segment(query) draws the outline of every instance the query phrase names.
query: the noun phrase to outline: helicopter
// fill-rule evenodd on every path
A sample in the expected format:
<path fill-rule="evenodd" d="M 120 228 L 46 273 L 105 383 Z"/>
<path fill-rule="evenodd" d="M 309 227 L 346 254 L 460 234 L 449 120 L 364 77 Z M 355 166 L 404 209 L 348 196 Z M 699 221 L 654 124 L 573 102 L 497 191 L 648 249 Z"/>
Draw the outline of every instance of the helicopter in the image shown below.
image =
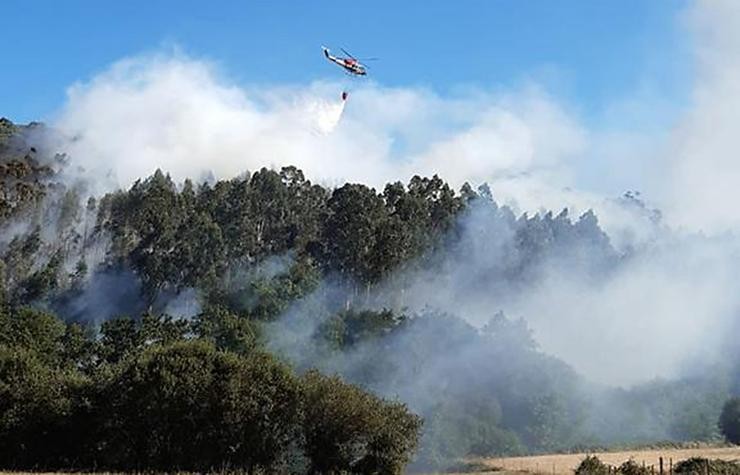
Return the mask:
<path fill-rule="evenodd" d="M 342 48 L 340 48 L 347 57 L 338 57 L 332 55 L 327 47 L 322 46 L 322 49 L 326 58 L 330 61 L 340 66 L 348 73 L 355 76 L 363 76 L 367 75 L 368 66 L 363 64 L 351 54 Z M 375 60 L 377 58 L 369 58 L 364 60 L 367 61 Z"/>

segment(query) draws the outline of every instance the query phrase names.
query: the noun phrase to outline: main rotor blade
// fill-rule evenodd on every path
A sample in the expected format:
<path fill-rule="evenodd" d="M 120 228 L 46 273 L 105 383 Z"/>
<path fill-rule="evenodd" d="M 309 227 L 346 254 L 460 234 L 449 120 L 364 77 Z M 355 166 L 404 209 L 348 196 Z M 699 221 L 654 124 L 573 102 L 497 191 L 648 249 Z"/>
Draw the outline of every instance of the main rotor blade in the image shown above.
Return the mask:
<path fill-rule="evenodd" d="M 341 52 L 342 51 L 351 58 L 353 59 L 357 59 L 354 56 L 343 48 L 340 48 Z"/>

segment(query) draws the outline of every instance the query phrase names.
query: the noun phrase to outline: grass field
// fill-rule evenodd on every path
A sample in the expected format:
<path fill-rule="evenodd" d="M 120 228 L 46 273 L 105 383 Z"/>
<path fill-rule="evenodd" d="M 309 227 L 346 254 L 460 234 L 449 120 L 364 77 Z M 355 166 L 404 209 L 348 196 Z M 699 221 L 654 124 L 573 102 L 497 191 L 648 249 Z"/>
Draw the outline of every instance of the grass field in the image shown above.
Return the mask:
<path fill-rule="evenodd" d="M 694 457 L 700 457 L 733 461 L 740 460 L 740 446 L 733 447 L 662 449 L 639 449 L 626 451 L 566 454 L 559 454 L 519 457 L 473 459 L 471 462 L 487 467 L 503 469 L 503 473 L 518 473 L 553 474 L 557 475 L 572 474 L 581 461 L 588 455 L 595 455 L 604 462 L 611 465 L 618 465 L 632 458 L 641 465 L 644 461 L 646 466 L 655 466 L 657 472 L 660 457 L 664 458 L 664 467 L 667 473 L 672 459 L 674 464 L 679 461 Z M 484 471 L 466 473 L 493 473 Z"/>
<path fill-rule="evenodd" d="M 731 461 L 740 461 L 740 446 L 727 447 L 642 449 L 608 452 L 602 452 L 567 454 L 558 454 L 517 457 L 470 459 L 470 463 L 481 467 L 480 471 L 466 471 L 464 475 L 477 474 L 522 474 L 559 475 L 572 474 L 581 461 L 588 455 L 595 455 L 604 462 L 611 465 L 619 465 L 631 458 L 640 464 L 644 462 L 647 467 L 654 465 L 657 471 L 659 457 L 663 457 L 665 471 L 668 472 L 671 461 L 675 463 L 692 457 L 702 457 L 712 459 L 721 459 Z M 0 472 L 0 475 L 31 475 L 23 472 Z M 448 472 L 444 475 L 463 475 L 463 472 L 453 474 Z M 54 475 L 36 472 L 32 475 Z M 91 475 L 106 475 L 100 473 Z"/>

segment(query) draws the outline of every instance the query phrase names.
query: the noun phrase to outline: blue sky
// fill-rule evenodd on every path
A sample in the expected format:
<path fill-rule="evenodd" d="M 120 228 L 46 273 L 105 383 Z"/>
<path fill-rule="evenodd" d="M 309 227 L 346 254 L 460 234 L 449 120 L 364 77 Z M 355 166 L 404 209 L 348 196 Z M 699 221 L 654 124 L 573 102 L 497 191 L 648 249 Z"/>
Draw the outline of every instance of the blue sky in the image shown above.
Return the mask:
<path fill-rule="evenodd" d="M 685 0 L 571 0 L 387 1 L 359 2 L 315 1 L 307 2 L 247 1 L 209 2 L 185 0 L 106 2 L 97 1 L 5 0 L 1 6 L 4 46 L 0 61 L 0 114 L 19 122 L 46 119 L 64 104 L 66 88 L 76 81 L 85 81 L 118 59 L 176 45 L 190 55 L 214 61 L 234 81 L 241 84 L 303 83 L 342 74 L 322 59 L 319 46 L 345 47 L 358 56 L 378 56 L 382 60 L 371 65 L 374 80 L 385 86 L 424 86 L 444 94 L 461 87 L 506 88 L 532 78 L 587 117 L 601 117 L 609 106 L 635 94 L 656 96 L 664 102 L 685 102 L 690 80 L 689 38 L 680 21 Z"/>

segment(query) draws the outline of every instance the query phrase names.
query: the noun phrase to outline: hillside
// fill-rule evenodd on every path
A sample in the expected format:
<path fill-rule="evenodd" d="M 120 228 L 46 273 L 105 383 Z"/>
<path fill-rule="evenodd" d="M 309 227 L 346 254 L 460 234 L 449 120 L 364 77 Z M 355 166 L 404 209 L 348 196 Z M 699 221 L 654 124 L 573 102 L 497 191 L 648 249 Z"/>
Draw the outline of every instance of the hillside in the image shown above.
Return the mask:
<path fill-rule="evenodd" d="M 607 285 L 656 248 L 616 248 L 592 210 L 573 217 L 565 210 L 527 215 L 497 202 L 488 186 L 452 188 L 440 177 L 414 177 L 406 183 L 388 183 L 381 191 L 355 182 L 332 187 L 315 184 L 295 167 L 255 170 L 233 179 L 175 183 L 163 169 L 127 187 L 96 196 L 78 172 L 71 178 L 64 155 L 45 148 L 43 126 L 17 127 L 4 120 L 0 145 L 1 187 L 0 352 L 0 459 L 7 468 L 146 470 L 205 470 L 220 466 L 324 472 L 335 469 L 395 473 L 411 461 L 416 469 L 441 468 L 464 456 L 515 455 L 659 440 L 722 440 L 716 420 L 725 401 L 740 385 L 740 365 L 731 355 L 693 372 L 623 388 L 593 383 L 559 357 L 543 350 L 529 322 L 540 315 L 507 315 L 505 305 L 543 297 L 554 273 L 570 283 Z M 626 195 L 620 204 L 648 212 L 634 195 Z M 575 338 L 587 339 L 597 332 L 584 323 Z"/>

